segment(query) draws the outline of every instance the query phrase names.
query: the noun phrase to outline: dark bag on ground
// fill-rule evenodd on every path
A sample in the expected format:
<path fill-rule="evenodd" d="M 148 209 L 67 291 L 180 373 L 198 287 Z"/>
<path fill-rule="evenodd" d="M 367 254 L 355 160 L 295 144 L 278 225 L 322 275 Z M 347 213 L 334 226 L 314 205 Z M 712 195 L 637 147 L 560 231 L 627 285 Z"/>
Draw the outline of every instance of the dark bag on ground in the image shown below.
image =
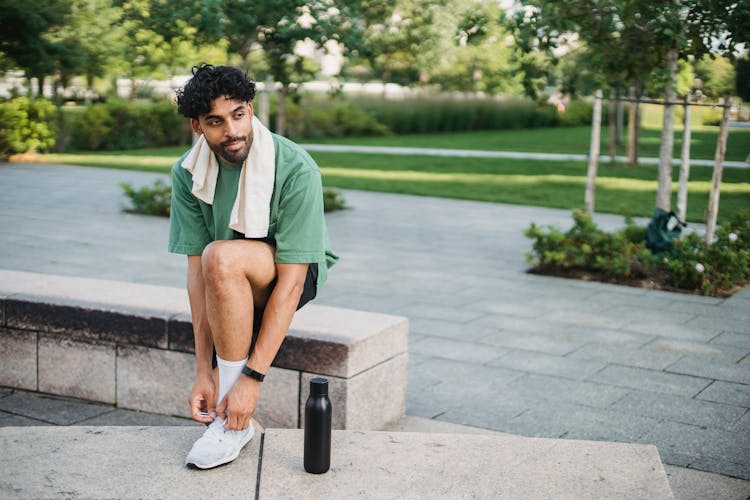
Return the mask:
<path fill-rule="evenodd" d="M 655 254 L 673 250 L 673 239 L 680 237 L 682 227 L 686 226 L 687 224 L 679 220 L 674 212 L 667 212 L 662 209 L 656 208 L 653 213 L 652 218 L 647 228 L 645 236 L 646 243 L 646 247 Z"/>

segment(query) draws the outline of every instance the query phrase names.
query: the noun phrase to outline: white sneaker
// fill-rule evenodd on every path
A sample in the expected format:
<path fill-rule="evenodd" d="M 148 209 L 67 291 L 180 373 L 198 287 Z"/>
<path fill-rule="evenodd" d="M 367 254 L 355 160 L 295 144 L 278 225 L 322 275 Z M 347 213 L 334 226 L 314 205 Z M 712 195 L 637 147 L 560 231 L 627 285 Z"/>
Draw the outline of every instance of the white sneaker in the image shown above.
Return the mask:
<path fill-rule="evenodd" d="M 225 429 L 221 418 L 216 418 L 204 433 L 194 444 L 186 459 L 186 465 L 193 465 L 201 469 L 209 469 L 235 460 L 242 449 L 252 438 L 254 434 L 254 428 L 251 422 L 247 429 L 235 431 Z"/>

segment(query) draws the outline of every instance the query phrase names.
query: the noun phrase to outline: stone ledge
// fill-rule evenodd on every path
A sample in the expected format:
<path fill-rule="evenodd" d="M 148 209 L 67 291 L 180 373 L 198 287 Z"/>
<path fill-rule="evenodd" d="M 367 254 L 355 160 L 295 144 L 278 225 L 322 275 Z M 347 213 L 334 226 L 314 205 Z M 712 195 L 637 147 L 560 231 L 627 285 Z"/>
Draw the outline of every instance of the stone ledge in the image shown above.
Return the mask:
<path fill-rule="evenodd" d="M 267 429 L 262 440 L 255 437 L 234 463 L 208 471 L 190 470 L 183 465 L 184 456 L 203 429 L 192 427 L 73 427 L 0 428 L 1 468 L 0 497 L 28 498 L 45 497 L 87 498 L 91 497 L 138 498 L 206 498 L 220 491 L 222 497 L 253 497 L 257 491 L 259 499 L 282 498 L 546 498 L 607 499 L 629 498 L 674 499 L 655 446 L 490 435 L 333 431 L 331 470 L 323 475 L 307 475 L 302 466 L 303 430 Z"/>
<path fill-rule="evenodd" d="M 0 385 L 116 404 L 120 407 L 170 415 L 189 416 L 186 401 L 194 371 L 192 327 L 186 290 L 175 288 L 0 270 L 0 354 L 9 361 L 0 366 Z M 381 428 L 404 415 L 407 377 L 408 320 L 402 317 L 309 304 L 296 314 L 269 375 L 259 407 L 259 419 L 266 425 L 278 427 L 299 427 L 309 379 L 316 375 L 330 377 L 335 391 L 331 395 L 340 410 L 335 428 L 360 429 Z M 98 360 L 97 377 L 83 377 L 79 370 L 92 355 Z M 42 364 L 54 364 L 54 370 L 38 371 Z M 372 407 L 373 394 L 381 394 L 382 401 Z M 280 377 L 277 384 L 272 383 L 273 376 Z M 390 372 L 390 377 L 383 377 L 384 370 Z"/>

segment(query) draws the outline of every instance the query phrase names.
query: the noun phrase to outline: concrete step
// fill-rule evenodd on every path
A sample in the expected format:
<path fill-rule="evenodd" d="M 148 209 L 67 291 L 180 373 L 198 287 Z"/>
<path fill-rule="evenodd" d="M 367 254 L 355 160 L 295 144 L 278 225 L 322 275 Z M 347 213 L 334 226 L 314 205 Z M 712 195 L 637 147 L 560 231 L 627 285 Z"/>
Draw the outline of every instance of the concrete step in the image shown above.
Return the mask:
<path fill-rule="evenodd" d="M 650 445 L 531 438 L 503 435 L 370 431 L 333 431 L 331 471 L 322 475 L 307 474 L 302 466 L 303 429 L 270 429 L 254 438 L 234 463 L 208 471 L 190 470 L 183 465 L 185 454 L 203 430 L 193 427 L 75 427 L 0 427 L 0 498 L 67 497 L 158 498 L 389 498 L 634 498 L 667 499 L 674 498 L 656 448 Z"/>

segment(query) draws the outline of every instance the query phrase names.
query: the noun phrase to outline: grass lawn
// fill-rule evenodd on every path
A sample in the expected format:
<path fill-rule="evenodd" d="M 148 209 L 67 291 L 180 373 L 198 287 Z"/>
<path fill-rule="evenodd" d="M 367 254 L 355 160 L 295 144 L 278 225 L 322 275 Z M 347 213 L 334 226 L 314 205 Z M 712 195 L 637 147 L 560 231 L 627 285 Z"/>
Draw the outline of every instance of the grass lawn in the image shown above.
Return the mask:
<path fill-rule="evenodd" d="M 559 127 L 519 130 L 485 131 L 445 134 L 430 134 L 372 137 L 339 138 L 313 141 L 301 139 L 297 142 L 306 142 L 376 146 L 418 147 L 433 148 L 466 149 L 573 154 L 588 154 L 590 140 L 590 127 Z M 703 127 L 691 132 L 691 157 L 697 159 L 714 159 L 718 127 Z M 746 129 L 732 129 L 728 139 L 726 160 L 744 161 L 750 152 L 750 128 Z M 658 157 L 661 134 L 660 130 L 652 128 L 644 128 L 641 135 L 640 146 L 640 157 Z M 609 155 L 609 130 L 605 126 L 602 130 L 601 154 Z M 674 158 L 680 158 L 681 138 L 681 131 L 675 135 Z M 626 156 L 626 146 L 619 146 L 616 155 Z"/>
<path fill-rule="evenodd" d="M 583 162 L 520 160 L 339 153 L 312 153 L 321 168 L 325 185 L 347 188 L 572 209 L 583 207 L 587 165 Z M 588 149 L 588 127 L 565 128 L 368 138 L 338 139 L 330 142 L 369 145 L 501 150 L 539 152 L 582 153 Z M 655 201 L 657 170 L 655 166 L 633 167 L 601 163 L 597 180 L 596 211 L 650 217 Z M 39 155 L 37 161 L 160 172 L 166 172 L 186 148 L 178 147 L 117 152 Z M 726 219 L 741 210 L 750 210 L 750 169 L 725 169 L 722 185 L 719 219 Z M 688 203 L 688 221 L 703 222 L 712 172 L 711 168 L 695 166 L 691 170 Z M 717 133 L 709 129 L 693 131 L 693 158 L 712 158 Z M 750 148 L 750 129 L 732 129 L 730 137 L 730 159 L 743 160 Z M 656 156 L 658 152 L 659 130 L 644 129 L 641 152 L 646 156 Z M 673 190 L 676 198 L 678 168 L 674 168 Z"/>
<path fill-rule="evenodd" d="M 466 158 L 421 157 L 423 161 L 415 162 L 415 156 L 393 156 L 315 153 L 314 157 L 321 167 L 324 184 L 345 188 L 402 193 L 571 209 L 583 207 L 587 165 L 583 162 L 553 162 L 529 160 L 505 160 Z M 596 196 L 596 210 L 602 212 L 628 214 L 635 216 L 651 216 L 655 202 L 657 168 L 614 166 L 604 164 L 599 167 Z M 724 219 L 742 210 L 750 211 L 750 169 L 725 169 L 722 185 L 719 218 Z M 712 168 L 696 167 L 691 170 L 688 200 L 688 221 L 703 222 L 711 182 Z M 677 186 L 675 181 L 673 188 L 675 206 Z"/>

